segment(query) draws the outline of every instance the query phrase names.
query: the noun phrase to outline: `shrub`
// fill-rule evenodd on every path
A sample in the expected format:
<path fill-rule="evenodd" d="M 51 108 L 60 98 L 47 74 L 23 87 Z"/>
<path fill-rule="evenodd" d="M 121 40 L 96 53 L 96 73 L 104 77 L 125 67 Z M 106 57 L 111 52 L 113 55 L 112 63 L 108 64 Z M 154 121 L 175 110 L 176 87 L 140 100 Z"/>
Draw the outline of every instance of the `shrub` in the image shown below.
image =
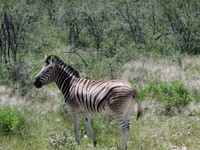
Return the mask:
<path fill-rule="evenodd" d="M 68 135 L 65 133 L 53 133 L 55 134 L 51 134 L 48 138 L 49 145 L 48 146 L 49 149 L 66 149 L 71 150 L 78 149 L 78 146 L 73 137 L 66 136 Z"/>
<path fill-rule="evenodd" d="M 23 130 L 25 126 L 26 122 L 25 116 L 15 107 L 3 106 L 1 106 L 0 109 L 0 132 L 6 134 L 18 134 L 22 133 Z"/>
<path fill-rule="evenodd" d="M 11 66 L 12 65 L 5 64 L 7 65 L 3 64 L 0 64 L 0 84 L 8 85 L 10 82 L 9 77 L 9 73 Z"/>
<path fill-rule="evenodd" d="M 142 99 L 146 98 L 147 96 L 151 96 L 162 103 L 165 111 L 167 113 L 171 112 L 174 109 L 172 108 L 176 108 L 179 110 L 184 106 L 186 106 L 191 100 L 188 88 L 180 81 L 165 82 L 157 81 L 149 84 L 140 94 Z"/>

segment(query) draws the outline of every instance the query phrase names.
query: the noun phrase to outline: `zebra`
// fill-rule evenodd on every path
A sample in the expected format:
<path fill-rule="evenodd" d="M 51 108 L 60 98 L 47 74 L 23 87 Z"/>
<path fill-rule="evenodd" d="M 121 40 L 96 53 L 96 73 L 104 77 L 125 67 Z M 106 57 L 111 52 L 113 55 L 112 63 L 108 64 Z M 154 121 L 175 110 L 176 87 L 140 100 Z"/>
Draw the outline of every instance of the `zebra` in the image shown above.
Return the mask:
<path fill-rule="evenodd" d="M 81 113 L 84 119 L 85 124 L 90 136 L 93 141 L 93 146 L 96 147 L 96 139 L 94 135 L 89 116 L 89 113 L 98 114 L 108 114 L 113 113 L 117 120 L 118 124 L 121 129 L 121 140 L 123 149 L 127 149 L 127 142 L 128 134 L 130 127 L 129 121 L 135 102 L 137 105 L 137 120 L 142 112 L 141 102 L 138 99 L 138 93 L 136 89 L 132 85 L 125 81 L 121 80 L 92 80 L 81 78 L 78 72 L 71 66 L 63 62 L 58 56 L 54 55 L 46 56 L 45 54 L 45 64 L 41 70 L 36 76 L 33 80 L 33 84 L 34 84 L 36 88 L 40 88 L 44 85 L 46 85 L 52 82 L 55 82 L 64 95 L 64 99 L 70 111 L 71 116 L 73 121 L 75 136 L 75 140 L 79 145 L 80 141 L 79 134 L 79 130 L 78 113 Z"/>

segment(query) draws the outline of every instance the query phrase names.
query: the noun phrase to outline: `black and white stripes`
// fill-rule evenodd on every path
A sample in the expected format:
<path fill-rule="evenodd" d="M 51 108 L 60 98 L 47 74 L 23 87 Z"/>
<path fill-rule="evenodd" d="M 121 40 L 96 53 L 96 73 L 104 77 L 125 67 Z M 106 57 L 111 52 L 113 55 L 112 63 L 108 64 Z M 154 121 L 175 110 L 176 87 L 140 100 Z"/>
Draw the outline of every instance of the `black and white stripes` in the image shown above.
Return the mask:
<path fill-rule="evenodd" d="M 122 145 L 125 150 L 127 147 L 127 140 L 129 128 L 129 122 L 130 116 L 133 110 L 134 103 L 137 103 L 138 108 L 137 119 L 141 111 L 141 105 L 137 98 L 137 92 L 135 88 L 127 82 L 120 80 L 113 80 L 101 81 L 91 80 L 80 78 L 79 73 L 75 69 L 61 61 L 57 56 L 52 55 L 45 58 L 45 65 L 39 74 L 35 77 L 34 81 L 34 85 L 38 88 L 42 87 L 42 86 L 51 82 L 55 81 L 59 88 L 62 92 L 64 96 L 65 101 L 69 107 L 71 111 L 71 115 L 74 123 L 75 137 L 76 141 L 79 143 L 79 135 L 78 133 L 79 127 L 77 115 L 79 112 L 83 115 L 86 126 L 93 141 L 94 146 L 96 146 L 96 140 L 93 133 L 89 117 L 88 118 L 88 113 L 101 114 L 106 114 L 113 113 L 116 118 L 118 123 L 122 130 Z"/>

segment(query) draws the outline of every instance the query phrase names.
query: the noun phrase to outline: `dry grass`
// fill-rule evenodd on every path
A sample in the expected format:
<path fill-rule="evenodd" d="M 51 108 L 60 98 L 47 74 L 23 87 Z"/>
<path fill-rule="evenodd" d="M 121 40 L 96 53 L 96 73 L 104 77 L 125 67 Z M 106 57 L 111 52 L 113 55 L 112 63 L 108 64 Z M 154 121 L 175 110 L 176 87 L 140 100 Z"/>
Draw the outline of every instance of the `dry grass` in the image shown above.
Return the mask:
<path fill-rule="evenodd" d="M 20 95 L 15 94 L 15 96 L 13 95 L 12 94 L 13 91 L 12 90 L 10 87 L 2 86 L 0 84 L 0 105 L 6 105 L 17 106 L 22 107 L 29 104 L 27 103 L 29 102 L 27 102 L 25 97 L 21 97 Z"/>
<path fill-rule="evenodd" d="M 28 112 L 33 110 L 39 114 L 46 114 L 50 111 L 58 111 L 58 109 L 62 100 L 63 99 L 61 94 L 60 93 L 59 89 L 55 88 L 53 87 L 55 86 L 46 86 L 46 88 L 43 88 L 39 90 L 34 88 L 31 91 L 28 95 L 24 96 L 21 96 L 19 91 L 17 90 L 12 89 L 12 88 L 0 85 L 0 94 L 1 92 L 0 99 L 0 105 L 4 105 L 15 106 L 19 107 L 22 111 L 24 111 Z"/>
<path fill-rule="evenodd" d="M 187 57 L 183 57 L 182 61 L 182 65 L 180 65 L 174 61 L 167 59 L 161 58 L 163 59 L 155 58 L 143 58 L 140 60 L 128 62 L 128 63 L 124 65 L 124 73 L 122 74 L 122 78 L 125 79 L 138 79 L 141 81 L 147 82 L 153 80 L 169 81 L 176 80 L 181 80 L 190 88 L 200 89 L 200 75 L 199 77 L 200 72 L 200 57 L 188 56 Z"/>

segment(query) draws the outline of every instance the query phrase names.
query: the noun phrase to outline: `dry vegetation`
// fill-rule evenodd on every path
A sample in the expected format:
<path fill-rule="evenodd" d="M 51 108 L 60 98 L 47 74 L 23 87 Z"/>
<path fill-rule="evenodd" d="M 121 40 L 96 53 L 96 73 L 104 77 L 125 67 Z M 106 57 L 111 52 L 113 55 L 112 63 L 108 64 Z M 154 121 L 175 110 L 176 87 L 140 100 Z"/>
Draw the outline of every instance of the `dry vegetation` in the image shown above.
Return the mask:
<path fill-rule="evenodd" d="M 181 80 L 190 88 L 196 88 L 196 89 L 200 88 L 200 80 L 199 76 L 200 70 L 200 60 L 198 55 L 198 57 L 190 56 L 186 56 L 188 57 L 184 57 L 181 61 L 182 63 L 181 65 L 179 64 L 175 61 L 165 58 L 144 58 L 139 60 L 128 62 L 128 63 L 124 65 L 124 73 L 122 74 L 122 78 L 127 79 L 132 79 L 137 78 L 140 80 L 144 81 L 144 83 L 149 81 L 152 80 L 159 80 L 166 81 Z"/>

